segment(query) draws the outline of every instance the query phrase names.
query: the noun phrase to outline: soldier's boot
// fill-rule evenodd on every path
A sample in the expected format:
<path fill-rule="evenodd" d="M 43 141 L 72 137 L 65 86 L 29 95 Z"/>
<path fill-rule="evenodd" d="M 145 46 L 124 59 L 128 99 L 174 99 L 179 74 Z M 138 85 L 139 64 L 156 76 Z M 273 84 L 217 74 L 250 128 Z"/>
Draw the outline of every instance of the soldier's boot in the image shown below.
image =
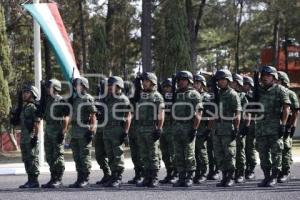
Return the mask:
<path fill-rule="evenodd" d="M 54 176 L 54 180 L 50 185 L 49 187 L 52 188 L 61 188 L 63 186 L 62 179 L 63 173 L 61 172 L 62 173 L 58 173 L 58 174 Z"/>
<path fill-rule="evenodd" d="M 80 182 L 79 183 L 79 188 L 85 188 L 89 186 L 89 174 L 84 173 L 82 176 L 82 178 Z"/>
<path fill-rule="evenodd" d="M 176 169 L 175 168 L 172 174 L 172 176 L 170 182 L 172 184 L 176 183 L 178 179 L 178 173 Z"/>
<path fill-rule="evenodd" d="M 195 171 L 195 175 L 193 179 L 193 183 L 196 184 L 200 184 L 200 181 L 199 181 L 201 174 L 200 169 L 198 169 Z"/>
<path fill-rule="evenodd" d="M 144 179 L 141 181 L 136 183 L 136 186 L 139 187 L 147 187 L 149 185 L 150 181 L 150 171 L 144 171 Z"/>
<path fill-rule="evenodd" d="M 193 182 L 192 178 L 194 173 L 193 171 L 189 171 L 186 173 L 185 184 L 184 186 L 187 187 L 192 187 L 193 186 Z"/>
<path fill-rule="evenodd" d="M 111 179 L 111 175 L 109 170 L 107 169 L 103 169 L 103 174 L 104 174 L 101 180 L 96 182 L 97 185 L 102 185 L 106 183 Z"/>
<path fill-rule="evenodd" d="M 186 173 L 184 172 L 180 172 L 179 174 L 179 178 L 173 185 L 173 187 L 185 187 L 185 183 Z"/>
<path fill-rule="evenodd" d="M 207 180 L 219 180 L 220 179 L 219 172 L 218 170 L 212 170 L 211 172 L 210 170 L 207 176 Z"/>
<path fill-rule="evenodd" d="M 49 181 L 45 184 L 42 184 L 41 187 L 44 188 L 50 188 L 51 184 L 54 182 L 55 178 L 54 174 L 52 173 L 51 172 L 51 177 Z"/>
<path fill-rule="evenodd" d="M 27 182 L 26 182 L 22 185 L 19 186 L 19 188 L 24 189 L 25 187 L 26 189 L 29 181 L 29 175 L 28 178 Z"/>
<path fill-rule="evenodd" d="M 79 180 L 83 178 L 82 177 L 81 173 L 77 173 L 77 179 L 74 183 L 69 185 L 68 187 L 71 188 L 78 188 L 78 185 L 81 180 Z"/>
<path fill-rule="evenodd" d="M 136 184 L 140 182 L 142 182 L 142 170 L 136 169 L 135 171 L 135 175 L 132 179 L 127 182 L 129 184 Z"/>
<path fill-rule="evenodd" d="M 234 179 L 234 170 L 228 170 L 227 173 L 226 182 L 225 180 L 224 187 L 230 187 L 234 186 L 234 182 L 235 184 Z"/>
<path fill-rule="evenodd" d="M 220 182 L 216 184 L 216 187 L 225 187 L 225 185 L 227 177 L 227 171 L 222 171 L 222 178 Z"/>
<path fill-rule="evenodd" d="M 290 177 L 290 170 L 288 169 L 283 169 L 280 173 L 280 174 L 277 180 L 279 184 L 280 183 L 285 183 L 289 181 Z"/>
<path fill-rule="evenodd" d="M 158 170 L 151 170 L 150 173 L 150 178 L 148 186 L 149 187 L 153 188 L 158 186 L 159 183 L 158 178 Z"/>
<path fill-rule="evenodd" d="M 244 183 L 245 181 L 245 171 L 243 170 L 237 170 L 235 180 L 236 183 L 241 184 L 239 183 Z"/>
<path fill-rule="evenodd" d="M 112 187 L 117 188 L 121 186 L 122 180 L 122 175 L 123 171 L 114 171 L 116 172 L 112 172 L 112 176 L 111 180 L 108 185 L 105 185 L 105 187 Z"/>
<path fill-rule="evenodd" d="M 255 167 L 250 167 L 246 170 L 246 174 L 245 177 L 247 180 L 251 180 L 255 179 L 255 172 L 254 171 Z"/>
<path fill-rule="evenodd" d="M 266 187 L 266 185 L 270 179 L 270 173 L 271 173 L 270 169 L 263 169 L 264 177 L 264 178 L 259 184 L 258 182 L 258 187 Z"/>
<path fill-rule="evenodd" d="M 28 181 L 23 185 L 22 185 L 18 187 L 24 189 L 31 188 L 39 188 L 40 184 L 39 186 L 38 178 L 33 176 L 28 176 Z"/>
<path fill-rule="evenodd" d="M 170 183 L 170 182 L 172 178 L 172 176 L 173 170 L 169 168 L 165 170 L 167 171 L 167 173 L 166 177 L 162 180 L 161 180 L 158 182 L 162 184 L 166 184 Z"/>
<path fill-rule="evenodd" d="M 273 169 L 272 172 L 272 174 L 268 182 L 266 183 L 266 187 L 275 187 L 277 184 L 277 179 L 279 174 L 279 170 L 275 169 Z"/>

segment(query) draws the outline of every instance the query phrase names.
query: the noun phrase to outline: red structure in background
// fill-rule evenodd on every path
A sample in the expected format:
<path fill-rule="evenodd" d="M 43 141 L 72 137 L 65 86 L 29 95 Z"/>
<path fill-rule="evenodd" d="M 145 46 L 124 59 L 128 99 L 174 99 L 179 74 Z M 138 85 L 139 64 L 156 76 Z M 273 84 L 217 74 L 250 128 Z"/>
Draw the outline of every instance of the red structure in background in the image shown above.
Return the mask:
<path fill-rule="evenodd" d="M 285 42 L 282 42 L 282 44 L 279 49 L 277 53 L 276 64 L 276 68 L 281 71 L 284 71 L 288 73 L 291 80 L 291 87 L 294 87 L 299 88 L 300 86 L 300 45 L 294 40 L 290 40 L 292 41 L 288 41 L 285 45 Z M 272 65 L 273 63 L 273 49 L 271 48 L 263 48 L 261 52 L 261 64 L 264 65 Z M 287 51 L 287 55 L 286 57 L 285 47 Z M 287 64 L 286 66 L 286 62 L 287 60 Z"/>

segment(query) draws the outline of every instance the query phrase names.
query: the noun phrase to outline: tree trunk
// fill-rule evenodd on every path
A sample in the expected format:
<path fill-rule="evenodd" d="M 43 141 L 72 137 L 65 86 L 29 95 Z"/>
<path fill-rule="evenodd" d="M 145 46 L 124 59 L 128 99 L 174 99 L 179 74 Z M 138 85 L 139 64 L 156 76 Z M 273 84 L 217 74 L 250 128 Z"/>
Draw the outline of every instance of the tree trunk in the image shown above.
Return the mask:
<path fill-rule="evenodd" d="M 235 72 L 238 73 L 239 73 L 240 70 L 239 69 L 240 62 L 239 58 L 240 48 L 240 31 L 242 15 L 243 10 L 244 0 L 238 0 L 237 8 L 239 5 L 239 10 L 237 15 L 236 26 L 236 43 L 235 60 Z"/>
<path fill-rule="evenodd" d="M 45 80 L 50 80 L 52 76 L 51 67 L 51 60 L 50 51 L 49 44 L 47 39 L 44 34 L 43 41 L 44 48 L 45 64 Z"/>
<path fill-rule="evenodd" d="M 151 67 L 152 62 L 151 49 L 151 30 L 152 18 L 151 14 L 152 8 L 152 0 L 143 0 L 142 3 L 142 23 L 141 27 L 142 37 L 142 60 L 143 70 L 144 72 L 151 71 L 152 71 L 152 65 Z"/>
<path fill-rule="evenodd" d="M 277 66 L 278 58 L 279 41 L 279 25 L 280 27 L 279 15 L 276 15 L 276 17 L 274 21 L 273 29 L 273 33 L 272 50 L 272 65 L 276 67 Z"/>
<path fill-rule="evenodd" d="M 80 20 L 80 31 L 81 41 L 82 57 L 82 62 L 81 71 L 83 72 L 86 66 L 86 44 L 85 31 L 84 18 L 82 0 L 79 0 L 79 4 Z"/>

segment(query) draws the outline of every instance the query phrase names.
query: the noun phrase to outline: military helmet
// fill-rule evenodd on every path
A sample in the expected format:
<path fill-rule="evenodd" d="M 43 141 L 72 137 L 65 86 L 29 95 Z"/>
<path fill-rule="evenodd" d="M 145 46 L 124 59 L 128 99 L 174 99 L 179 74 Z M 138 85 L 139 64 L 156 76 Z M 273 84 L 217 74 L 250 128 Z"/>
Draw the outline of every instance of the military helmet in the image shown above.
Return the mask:
<path fill-rule="evenodd" d="M 241 75 L 237 74 L 233 74 L 232 77 L 233 77 L 233 81 L 235 81 L 241 86 L 243 86 L 243 77 Z"/>
<path fill-rule="evenodd" d="M 193 83 L 193 76 L 191 72 L 187 71 L 180 71 L 176 74 L 176 78 L 177 80 L 182 79 L 187 79 L 192 85 Z"/>
<path fill-rule="evenodd" d="M 229 70 L 225 69 L 221 69 L 217 71 L 215 75 L 216 80 L 225 79 L 226 79 L 231 82 L 233 81 L 232 74 Z"/>
<path fill-rule="evenodd" d="M 168 86 L 172 86 L 172 79 L 170 78 L 168 78 L 164 80 L 161 85 L 163 87 Z"/>
<path fill-rule="evenodd" d="M 282 71 L 278 71 L 278 79 L 280 80 L 287 85 L 289 85 L 290 84 L 290 80 L 287 74 L 288 73 L 286 73 Z"/>
<path fill-rule="evenodd" d="M 60 92 L 62 89 L 61 82 L 59 80 L 55 79 L 50 79 L 48 83 L 48 87 L 52 86 L 56 91 Z"/>
<path fill-rule="evenodd" d="M 244 76 L 243 78 L 243 82 L 244 86 L 246 84 L 248 84 L 252 87 L 254 87 L 254 82 L 252 78 L 248 76 Z"/>
<path fill-rule="evenodd" d="M 198 75 L 194 75 L 193 79 L 195 80 L 193 81 L 198 81 L 201 82 L 206 88 L 207 84 L 206 79 L 203 75 L 197 74 Z"/>
<path fill-rule="evenodd" d="M 260 70 L 261 74 L 269 74 L 273 75 L 276 80 L 278 80 L 278 74 L 276 68 L 272 66 L 262 66 Z"/>
<path fill-rule="evenodd" d="M 114 84 L 118 86 L 122 89 L 124 89 L 124 82 L 122 78 L 118 76 L 112 76 L 108 78 L 108 86 L 114 85 Z"/>
<path fill-rule="evenodd" d="M 81 77 L 75 79 L 73 83 L 73 84 L 75 87 L 77 83 L 79 83 L 85 87 L 87 89 L 89 89 L 89 82 L 87 78 L 86 80 L 86 78 L 81 76 Z"/>
<path fill-rule="evenodd" d="M 142 80 L 147 80 L 151 81 L 154 85 L 157 85 L 157 77 L 154 73 L 148 72 L 144 72 L 142 75 Z"/>
<path fill-rule="evenodd" d="M 39 97 L 39 92 L 37 88 L 31 84 L 27 84 L 29 85 L 25 85 L 22 89 L 23 92 L 27 92 L 28 91 L 32 93 L 35 99 L 38 99 Z"/>

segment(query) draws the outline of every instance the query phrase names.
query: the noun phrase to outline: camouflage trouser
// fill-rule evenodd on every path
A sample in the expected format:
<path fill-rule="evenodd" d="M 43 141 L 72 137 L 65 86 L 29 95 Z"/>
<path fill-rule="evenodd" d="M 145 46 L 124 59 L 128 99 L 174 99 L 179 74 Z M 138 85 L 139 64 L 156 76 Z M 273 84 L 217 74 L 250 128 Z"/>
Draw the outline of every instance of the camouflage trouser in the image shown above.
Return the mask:
<path fill-rule="evenodd" d="M 235 170 L 236 158 L 236 140 L 232 140 L 232 139 L 231 135 L 214 135 L 213 139 L 213 143 L 215 155 L 216 156 L 217 164 L 220 170 L 224 171 L 231 170 L 229 171 Z"/>
<path fill-rule="evenodd" d="M 243 137 L 239 135 L 236 140 L 236 168 L 237 170 L 242 172 L 243 171 L 246 169 L 246 163 L 245 146 L 245 142 L 246 138 L 245 136 Z"/>
<path fill-rule="evenodd" d="M 281 170 L 282 166 L 282 157 L 283 143 L 283 139 L 278 137 L 277 135 L 269 135 L 265 136 L 262 136 L 256 137 L 256 141 L 257 151 L 258 149 L 261 164 L 260 164 L 262 169 L 266 169 L 271 170 L 269 169 L 276 170 Z"/>
<path fill-rule="evenodd" d="M 254 169 L 257 164 L 256 152 L 255 145 L 256 142 L 254 129 L 251 125 L 250 127 L 250 130 L 248 135 L 246 137 L 246 145 L 245 149 L 246 157 L 246 168 L 249 169 Z"/>
<path fill-rule="evenodd" d="M 163 133 L 160 139 L 160 146 L 162 155 L 162 159 L 165 165 L 166 169 L 174 170 L 174 149 L 173 136 L 172 132 L 171 127 L 166 127 L 168 128 L 165 128 Z"/>
<path fill-rule="evenodd" d="M 58 144 L 56 140 L 56 137 L 52 137 L 47 134 L 45 134 L 44 147 L 45 148 L 46 160 L 49 165 L 50 169 L 51 175 L 53 175 L 60 179 L 62 178 L 65 169 L 64 156 L 64 144 Z"/>
<path fill-rule="evenodd" d="M 188 126 L 177 123 L 174 127 L 174 142 L 175 160 L 175 164 L 176 168 L 179 173 L 184 172 L 195 171 L 196 167 L 195 154 L 195 139 L 192 141 L 190 141 L 189 131 L 190 133 L 192 126 L 190 125 Z"/>
<path fill-rule="evenodd" d="M 138 141 L 140 149 L 140 154 L 143 166 L 145 171 L 155 170 L 159 170 L 160 168 L 160 158 L 159 141 L 154 141 L 153 136 L 153 130 L 154 130 L 153 126 L 149 127 L 143 126 L 141 126 L 139 130 Z"/>
<path fill-rule="evenodd" d="M 40 173 L 39 170 L 39 161 L 38 156 L 39 154 L 38 145 L 34 146 L 36 147 L 32 147 L 30 141 L 29 142 L 23 143 L 21 141 L 20 148 L 21 148 L 22 160 L 25 166 L 26 173 L 28 174 L 28 177 L 34 177 L 32 178 L 38 177 Z"/>
<path fill-rule="evenodd" d="M 213 142 L 214 129 L 211 134 L 208 138 L 207 143 L 208 160 L 209 164 L 209 171 L 212 172 L 216 172 L 214 171 L 218 170 L 217 163 L 214 151 Z"/>
<path fill-rule="evenodd" d="M 105 151 L 104 143 L 103 138 L 103 130 L 97 130 L 97 132 L 94 139 L 95 149 L 95 156 L 96 160 L 100 167 L 103 171 L 105 173 L 110 173 L 110 170 L 108 164 L 108 160 L 107 155 Z"/>
<path fill-rule="evenodd" d="M 198 135 L 196 139 L 195 150 L 196 166 L 196 170 L 200 172 L 200 174 L 206 175 L 208 168 L 208 159 L 207 146 L 207 142 L 205 137 L 203 136 Z"/>
<path fill-rule="evenodd" d="M 292 157 L 292 138 L 289 137 L 283 140 L 284 147 L 282 153 L 282 170 L 285 171 L 289 171 L 291 166 L 293 162 Z"/>
<path fill-rule="evenodd" d="M 77 172 L 85 178 L 88 178 L 90 173 L 91 167 L 91 146 L 92 148 L 91 142 L 89 143 L 88 144 L 85 138 L 71 138 L 71 139 L 70 143 L 73 155 L 73 158 L 75 162 Z"/>
<path fill-rule="evenodd" d="M 123 172 L 124 168 L 124 153 L 122 145 L 120 142 L 120 139 L 123 132 L 123 128 L 121 127 L 106 127 L 103 132 L 103 141 L 104 139 L 105 152 L 107 153 L 108 159 L 108 163 L 111 171 L 114 172 Z"/>
<path fill-rule="evenodd" d="M 138 134 L 139 134 L 137 129 L 135 125 L 134 125 L 130 127 L 129 136 L 129 145 L 131 154 L 131 158 L 134 166 L 134 169 L 137 171 L 142 171 L 143 169 L 142 159 L 141 159 L 139 143 L 138 138 Z"/>

